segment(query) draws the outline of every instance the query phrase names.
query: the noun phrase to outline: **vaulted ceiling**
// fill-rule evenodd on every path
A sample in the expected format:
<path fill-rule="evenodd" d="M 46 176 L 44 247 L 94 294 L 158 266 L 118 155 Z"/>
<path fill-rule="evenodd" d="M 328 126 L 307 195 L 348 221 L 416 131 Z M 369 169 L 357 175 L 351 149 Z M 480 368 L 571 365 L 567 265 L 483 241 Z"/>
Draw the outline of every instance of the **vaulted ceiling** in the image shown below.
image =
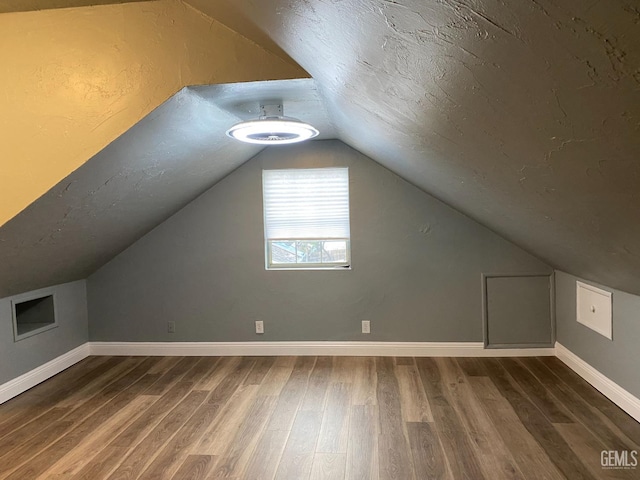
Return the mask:
<path fill-rule="evenodd" d="M 105 88 L 108 105 L 118 101 L 118 95 L 144 96 L 144 106 L 132 112 L 127 103 L 125 121 L 113 123 L 113 116 L 94 115 L 99 140 L 86 144 L 93 131 L 66 129 L 67 143 L 55 147 L 75 158 L 48 177 L 50 188 L 184 85 L 310 76 L 315 80 L 303 88 L 326 113 L 327 136 L 339 138 L 428 192 L 484 224 L 563 271 L 640 295 L 640 56 L 640 5 L 632 0 L 611 2 L 578 0 L 553 1 L 371 0 L 188 0 L 183 3 L 169 0 L 131 5 L 81 8 L 86 23 L 96 9 L 119 9 L 113 17 L 144 23 L 149 11 L 160 10 L 164 31 L 171 31 L 170 43 L 185 34 L 186 51 L 198 50 L 198 60 L 208 59 L 218 67 L 192 76 L 197 61 L 177 64 L 187 78 L 169 76 L 171 88 L 154 83 L 155 97 L 147 89 Z M 254 153 L 244 148 L 227 146 L 218 151 L 227 166 L 208 175 L 206 182 L 190 184 L 148 216 L 144 228 L 121 235 L 119 249 L 216 180 L 233 165 L 240 164 Z M 9 16 L 33 16 L 9 37 L 0 14 L 0 36 L 18 43 L 24 36 L 24 26 L 53 25 L 62 20 L 37 12 L 5 14 Z M 181 93 L 183 101 L 194 102 L 194 94 L 213 107 L 229 111 L 229 97 L 213 90 Z M 37 152 L 24 145 L 30 136 L 24 135 L 2 154 L 14 154 L 26 173 Z M 264 66 L 250 71 L 239 66 L 256 60 L 226 53 L 246 40 L 263 50 L 254 54 Z M 0 229 L 2 245 L 22 232 L 16 221 L 29 225 L 28 217 L 40 200 Z M 197 40 L 188 30 L 203 24 L 190 16 L 200 11 L 210 26 L 220 31 L 209 42 Z M 68 48 L 59 54 L 68 60 L 81 47 L 53 42 L 56 49 Z M 210 138 L 224 138 L 225 122 L 211 123 Z M 179 186 L 188 173 L 177 168 L 167 172 Z M 108 252 L 85 263 L 95 268 L 116 250 L 105 247 Z M 261 83 L 253 96 L 249 84 L 236 92 L 240 98 L 255 99 Z M 106 150 L 86 164 L 97 165 L 110 161 Z M 108 35 L 118 24 L 102 23 L 98 34 Z M 29 244 L 11 254 L 15 258 L 29 256 Z M 125 138 L 148 128 L 152 120 L 146 119 Z M 175 30 L 167 20 L 173 14 L 185 26 Z M 135 60 L 141 66 L 155 62 L 148 53 Z M 161 114 L 178 120 L 180 114 L 165 106 Z M 113 64 L 119 62 L 117 49 L 106 50 Z M 235 79 L 221 74 L 225 69 L 243 73 Z M 182 56 L 174 51 L 164 71 L 171 72 L 171 62 Z M 149 48 L 143 36 L 137 36 L 139 49 Z M 60 122 L 73 123 L 70 114 L 60 113 Z M 140 162 L 152 162 L 150 156 L 138 151 Z M 179 151 L 181 143 L 177 137 L 169 152 Z M 238 35 L 222 45 L 218 36 Z M 159 23 L 149 22 L 149 35 Z M 71 0 L 60 5 L 88 4 Z M 1 172 L 3 185 L 12 181 Z M 163 153 L 158 151 L 154 161 L 162 161 Z M 302 93 L 293 87 L 290 98 Z M 132 34 L 126 28 L 117 38 Z M 278 93 L 287 100 L 286 88 Z M 112 127 L 103 131 L 101 121 Z M 48 101 L 31 95 L 30 100 Z"/>
<path fill-rule="evenodd" d="M 143 119 L 2 227 L 0 231 L 0 297 L 86 277 L 260 151 L 260 147 L 231 140 L 223 133 L 233 124 L 259 115 L 258 102 L 263 99 L 286 100 L 283 106 L 287 114 L 306 119 L 323 132 L 318 139 L 335 138 L 336 135 L 312 79 L 252 82 L 185 88 Z"/>
<path fill-rule="evenodd" d="M 1 184 L 0 224 L 3 224 L 185 86 L 296 78 L 309 76 L 293 60 L 274 54 L 191 7 L 176 0 L 165 0 L 0 14 L 0 63 L 2 70 L 0 77 L 0 133 Z M 60 1 L 55 4 L 73 5 L 80 0 Z"/>

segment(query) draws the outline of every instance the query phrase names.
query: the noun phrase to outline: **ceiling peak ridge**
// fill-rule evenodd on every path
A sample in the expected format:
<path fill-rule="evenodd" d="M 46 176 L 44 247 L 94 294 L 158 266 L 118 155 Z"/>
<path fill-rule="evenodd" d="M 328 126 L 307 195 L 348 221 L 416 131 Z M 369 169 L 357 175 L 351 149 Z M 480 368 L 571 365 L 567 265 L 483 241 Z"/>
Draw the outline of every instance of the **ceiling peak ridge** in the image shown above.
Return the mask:
<path fill-rule="evenodd" d="M 299 78 L 311 78 L 311 75 L 281 48 L 274 42 L 274 44 L 279 48 L 270 48 L 262 44 L 262 43 L 238 30 L 227 22 L 223 21 L 212 14 L 204 11 L 189 0 L 175 0 L 177 1 L 210 21 L 215 21 L 234 33 L 240 36 L 266 52 L 276 56 L 285 62 L 301 70 L 305 74 Z"/>

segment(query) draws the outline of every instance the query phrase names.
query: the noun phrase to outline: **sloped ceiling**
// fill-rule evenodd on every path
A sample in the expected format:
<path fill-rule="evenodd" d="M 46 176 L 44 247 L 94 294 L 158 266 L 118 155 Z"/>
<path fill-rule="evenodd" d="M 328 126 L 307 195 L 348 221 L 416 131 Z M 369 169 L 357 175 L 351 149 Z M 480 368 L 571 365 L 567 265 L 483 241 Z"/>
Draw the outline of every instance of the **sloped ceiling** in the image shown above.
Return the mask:
<path fill-rule="evenodd" d="M 640 293 L 640 7 L 637 1 L 612 2 L 580 0 L 551 1 L 371 0 L 274 0 L 267 3 L 249 0 L 188 0 L 206 13 L 230 9 L 241 20 L 225 19 L 231 27 L 258 41 L 266 34 L 317 80 L 341 139 L 395 172 L 560 269 L 631 293 Z"/>
<path fill-rule="evenodd" d="M 88 6 L 122 3 L 130 3 L 150 0 L 0 0 L 0 13 L 19 12 L 31 11 L 49 9 L 66 8 Z"/>
<path fill-rule="evenodd" d="M 225 136 L 224 131 L 236 122 L 258 116 L 258 100 L 282 102 L 286 114 L 310 119 L 323 133 L 321 139 L 335 137 L 335 132 L 323 107 L 313 79 L 245 83 L 185 88 L 100 152 L 0 229 L 0 298 L 22 292 L 86 277 L 142 236 L 261 150 L 255 146 L 240 143 Z"/>
<path fill-rule="evenodd" d="M 272 53 L 191 7 L 176 0 L 164 0 L 121 4 L 0 14 L 0 113 L 0 226 L 14 216 L 178 91 L 184 86 L 309 77 L 295 62 Z"/>
<path fill-rule="evenodd" d="M 560 3 L 547 1 L 365 0 L 212 0 L 187 2 L 212 18 L 222 17 L 226 25 L 270 51 L 283 51 L 314 77 L 336 136 L 398 174 L 562 270 L 632 293 L 640 294 L 640 161 L 640 9 L 636 3 L 569 0 Z M 231 145 L 218 153 L 228 161 L 225 168 L 203 174 L 206 181 L 189 185 L 144 214 L 150 203 L 139 203 L 140 212 L 130 216 L 144 227 L 69 258 L 86 259 L 73 275 L 78 276 L 99 265 L 233 167 L 253 154 Z M 28 212 L 32 219 L 48 217 L 43 209 L 36 215 L 32 206 L 1 229 L 4 252 L 8 240 L 21 239 L 11 254 L 22 259 L 31 255 L 34 236 L 25 238 Z M 117 199 L 124 214 L 134 197 L 162 191 L 125 182 L 111 199 Z M 229 102 L 236 93 L 255 100 L 249 89 L 211 99 L 206 91 L 184 93 L 192 103 L 195 95 L 209 104 Z M 104 209 L 95 225 L 95 232 L 122 232 Z M 153 158 L 138 150 L 140 172 L 155 161 L 168 161 L 177 156 L 160 152 Z M 164 181 L 180 184 L 188 173 L 186 166 L 163 170 Z M 176 138 L 170 150 L 203 159 L 201 152 L 189 150 L 187 141 Z M 91 244 L 98 236 L 84 237 L 83 227 L 71 238 L 59 244 Z M 13 276 L 2 283 L 9 289 L 33 284 Z M 42 241 L 62 235 L 72 224 L 58 230 L 51 224 Z M 227 123 L 208 130 L 211 138 L 223 138 Z M 66 183 L 60 182 L 49 198 L 65 194 Z M 94 209 L 85 208 L 76 223 L 81 225 Z M 113 174 L 120 179 L 122 170 L 112 170 L 99 177 L 105 181 Z M 65 202 L 56 206 L 58 218 L 65 215 Z M 144 122 L 132 131 L 150 128 Z"/>
<path fill-rule="evenodd" d="M 224 24 L 234 31 L 247 38 L 251 39 L 264 48 L 287 60 L 291 60 L 289 56 L 269 36 L 254 23 L 254 21 L 243 13 L 242 9 L 237 7 L 235 2 L 222 2 L 219 0 L 190 0 L 186 3 L 205 14 Z"/>

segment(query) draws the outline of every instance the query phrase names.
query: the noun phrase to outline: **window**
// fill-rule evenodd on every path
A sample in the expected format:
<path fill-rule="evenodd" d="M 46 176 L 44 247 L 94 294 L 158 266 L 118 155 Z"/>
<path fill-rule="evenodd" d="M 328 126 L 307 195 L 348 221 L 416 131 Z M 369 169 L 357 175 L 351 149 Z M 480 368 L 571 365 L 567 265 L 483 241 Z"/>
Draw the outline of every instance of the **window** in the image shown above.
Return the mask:
<path fill-rule="evenodd" d="M 309 169 L 263 170 L 263 197 L 266 247 L 266 265 L 268 269 L 317 269 L 348 268 L 350 264 L 349 187 L 348 168 L 321 168 Z"/>

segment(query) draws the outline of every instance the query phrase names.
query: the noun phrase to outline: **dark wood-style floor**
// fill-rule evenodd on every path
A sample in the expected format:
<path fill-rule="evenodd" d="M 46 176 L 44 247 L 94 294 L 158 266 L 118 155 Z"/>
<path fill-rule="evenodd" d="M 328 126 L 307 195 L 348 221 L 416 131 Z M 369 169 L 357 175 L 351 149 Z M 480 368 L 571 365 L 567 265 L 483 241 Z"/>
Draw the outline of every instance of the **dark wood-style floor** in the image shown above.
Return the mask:
<path fill-rule="evenodd" d="M 640 470 L 605 470 L 600 467 L 601 450 L 640 450 L 640 425 L 554 358 L 486 359 L 457 358 L 275 357 L 91 357 L 0 407 L 0 478 L 15 479 L 294 479 L 474 479 L 559 479 L 640 478 Z"/>

